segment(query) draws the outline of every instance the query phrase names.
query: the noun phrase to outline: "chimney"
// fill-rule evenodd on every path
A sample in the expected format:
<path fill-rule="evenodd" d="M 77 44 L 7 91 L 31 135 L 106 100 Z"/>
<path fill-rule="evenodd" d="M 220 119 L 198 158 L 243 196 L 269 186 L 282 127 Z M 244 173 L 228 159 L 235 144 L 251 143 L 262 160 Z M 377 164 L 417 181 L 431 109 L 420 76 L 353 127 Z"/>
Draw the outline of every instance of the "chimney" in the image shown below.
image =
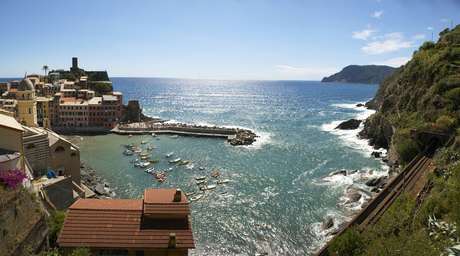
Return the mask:
<path fill-rule="evenodd" d="M 168 244 L 168 248 L 176 248 L 177 244 L 176 237 L 175 233 L 170 233 L 170 236 Z"/>
<path fill-rule="evenodd" d="M 181 196 L 182 192 L 181 194 L 181 189 L 176 189 L 176 193 L 174 194 L 174 198 L 173 202 L 181 202 Z"/>

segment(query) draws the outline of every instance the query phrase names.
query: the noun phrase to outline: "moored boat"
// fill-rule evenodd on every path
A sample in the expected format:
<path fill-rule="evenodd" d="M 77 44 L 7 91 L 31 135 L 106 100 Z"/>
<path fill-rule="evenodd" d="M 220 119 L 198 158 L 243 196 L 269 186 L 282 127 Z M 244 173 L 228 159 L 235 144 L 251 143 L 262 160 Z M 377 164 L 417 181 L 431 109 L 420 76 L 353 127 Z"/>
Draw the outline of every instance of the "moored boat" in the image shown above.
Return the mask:
<path fill-rule="evenodd" d="M 124 145 L 126 148 L 130 148 L 134 146 L 134 144 L 126 144 Z"/>
<path fill-rule="evenodd" d="M 197 185 L 201 184 L 205 182 L 205 180 L 200 180 L 196 182 Z"/>
<path fill-rule="evenodd" d="M 225 179 L 223 180 L 218 180 L 217 183 L 220 184 L 226 183 L 229 182 L 229 179 Z"/>
<path fill-rule="evenodd" d="M 159 159 L 149 159 L 148 162 L 154 163 L 159 161 Z"/>
<path fill-rule="evenodd" d="M 194 178 L 197 180 L 201 180 L 205 179 L 205 176 L 199 176 Z"/>
<path fill-rule="evenodd" d="M 198 166 L 197 169 L 201 170 L 205 170 L 205 167 L 201 166 Z"/>
<path fill-rule="evenodd" d="M 174 169 L 171 167 L 164 169 L 164 171 L 172 171 Z"/>
<path fill-rule="evenodd" d="M 212 175 L 211 176 L 211 177 L 216 178 L 220 175 L 220 172 L 217 172 Z"/>
<path fill-rule="evenodd" d="M 146 144 L 148 142 L 146 141 L 141 141 L 141 144 Z"/>
<path fill-rule="evenodd" d="M 154 133 L 151 134 L 153 135 L 151 136 L 156 137 L 156 134 Z"/>
<path fill-rule="evenodd" d="M 192 190 L 187 192 L 184 194 L 187 196 L 194 194 L 196 191 L 197 190 Z"/>
<path fill-rule="evenodd" d="M 225 190 L 220 193 L 221 194 L 225 194 L 229 191 L 227 190 Z"/>
<path fill-rule="evenodd" d="M 130 150 L 127 150 L 123 151 L 123 155 L 124 154 L 132 151 Z"/>
<path fill-rule="evenodd" d="M 131 138 L 132 136 L 132 134 L 129 134 L 128 137 Z"/>
<path fill-rule="evenodd" d="M 166 157 L 171 157 L 173 154 L 173 152 L 170 152 L 166 154 Z"/>
<path fill-rule="evenodd" d="M 181 158 L 177 158 L 173 160 L 168 161 L 170 162 L 168 163 L 177 163 L 181 161 Z"/>
<path fill-rule="evenodd" d="M 216 188 L 216 185 L 203 185 L 205 186 L 200 186 L 200 190 L 207 190 Z"/>
<path fill-rule="evenodd" d="M 130 162 L 134 162 L 132 163 L 137 162 L 140 160 L 137 158 L 135 159 L 131 159 Z"/>
<path fill-rule="evenodd" d="M 196 196 L 195 196 L 189 199 L 192 201 L 195 201 L 201 198 L 202 196 L 203 195 L 198 195 Z"/>
<path fill-rule="evenodd" d="M 136 167 L 138 167 L 144 162 L 139 162 L 133 165 Z"/>
<path fill-rule="evenodd" d="M 179 136 L 177 135 L 173 135 L 172 138 L 175 139 Z"/>
<path fill-rule="evenodd" d="M 150 162 L 144 162 L 140 164 L 140 167 L 144 168 L 150 165 Z"/>
<path fill-rule="evenodd" d="M 151 167 L 145 170 L 145 172 L 147 172 L 151 174 L 155 173 L 154 172 L 154 167 Z"/>
<path fill-rule="evenodd" d="M 142 156 L 141 159 L 145 160 L 150 158 L 153 156 L 151 155 L 145 155 L 147 156 Z"/>
<path fill-rule="evenodd" d="M 190 161 L 187 159 L 182 161 L 178 164 L 182 165 L 186 164 Z"/>
<path fill-rule="evenodd" d="M 133 155 L 135 153 L 133 152 L 128 152 L 124 153 L 124 155 Z"/>
<path fill-rule="evenodd" d="M 154 144 L 153 146 L 150 146 L 146 149 L 151 150 L 155 149 L 155 148 Z"/>
<path fill-rule="evenodd" d="M 147 156 L 149 154 L 147 153 L 140 153 L 137 155 L 142 156 Z"/>

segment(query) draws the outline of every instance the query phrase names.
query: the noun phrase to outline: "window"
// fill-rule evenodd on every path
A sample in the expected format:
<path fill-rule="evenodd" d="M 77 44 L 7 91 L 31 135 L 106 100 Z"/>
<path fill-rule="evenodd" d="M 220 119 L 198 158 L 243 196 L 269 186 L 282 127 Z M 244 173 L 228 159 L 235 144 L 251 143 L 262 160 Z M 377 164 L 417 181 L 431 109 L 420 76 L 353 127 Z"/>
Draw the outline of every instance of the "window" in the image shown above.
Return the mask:
<path fill-rule="evenodd" d="M 37 146 L 33 143 L 29 143 L 31 144 L 28 144 L 26 148 L 28 149 L 33 148 L 35 148 Z"/>
<path fill-rule="evenodd" d="M 65 148 L 63 146 L 59 146 L 53 151 L 56 152 L 60 152 L 65 151 Z"/>

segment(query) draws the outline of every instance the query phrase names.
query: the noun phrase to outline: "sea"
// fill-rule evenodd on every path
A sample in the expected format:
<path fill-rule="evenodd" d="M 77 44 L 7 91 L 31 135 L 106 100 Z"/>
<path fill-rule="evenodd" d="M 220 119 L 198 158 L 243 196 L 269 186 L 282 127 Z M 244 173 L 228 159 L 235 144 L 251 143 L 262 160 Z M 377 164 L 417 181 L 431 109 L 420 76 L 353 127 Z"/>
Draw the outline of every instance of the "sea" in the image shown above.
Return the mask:
<path fill-rule="evenodd" d="M 271 81 L 155 78 L 111 78 L 115 91 L 123 92 L 123 102 L 138 99 L 144 115 L 165 119 L 172 123 L 249 129 L 259 136 L 254 144 L 249 146 L 232 146 L 224 139 L 213 138 L 161 135 L 157 138 L 150 135 L 135 135 L 130 138 L 126 135 L 109 134 L 97 135 L 81 132 L 77 145 L 81 151 L 81 160 L 93 168 L 110 186 L 114 198 L 129 199 L 140 199 L 146 189 L 180 189 L 184 192 L 196 190 L 192 196 L 203 195 L 200 199 L 190 203 L 192 225 L 196 248 L 189 251 L 189 255 L 254 255 L 258 252 L 266 252 L 270 255 L 314 255 L 332 236 L 328 233 L 342 223 L 349 221 L 369 198 L 364 196 L 357 202 L 349 202 L 350 197 L 359 189 L 369 190 L 365 184 L 366 180 L 387 174 L 388 168 L 380 159 L 370 156 L 375 149 L 368 145 L 368 141 L 359 139 L 357 135 L 364 125 L 355 130 L 339 130 L 334 128 L 342 122 L 353 118 L 363 120 L 374 112 L 358 105 L 373 99 L 379 85 L 334 83 L 322 83 L 318 81 Z M 123 156 L 124 144 L 138 144 L 144 151 L 149 146 L 157 146 L 150 153 L 161 161 L 151 164 L 157 172 L 173 166 L 173 171 L 166 172 L 166 181 L 161 183 L 152 175 L 129 162 L 134 156 Z M 195 180 L 196 176 L 206 176 L 205 185 L 215 184 L 217 188 L 203 192 L 199 190 Z M 165 155 L 169 152 L 174 152 L 173 156 L 190 160 L 188 165 L 170 164 Z M 322 230 L 322 223 L 329 218 L 334 218 L 334 228 Z M 347 170 L 350 175 L 330 175 L 338 170 Z M 217 184 L 218 179 L 229 179 L 229 183 Z M 222 174 L 216 179 L 210 177 L 215 171 Z M 139 144 L 146 139 L 146 144 Z"/>

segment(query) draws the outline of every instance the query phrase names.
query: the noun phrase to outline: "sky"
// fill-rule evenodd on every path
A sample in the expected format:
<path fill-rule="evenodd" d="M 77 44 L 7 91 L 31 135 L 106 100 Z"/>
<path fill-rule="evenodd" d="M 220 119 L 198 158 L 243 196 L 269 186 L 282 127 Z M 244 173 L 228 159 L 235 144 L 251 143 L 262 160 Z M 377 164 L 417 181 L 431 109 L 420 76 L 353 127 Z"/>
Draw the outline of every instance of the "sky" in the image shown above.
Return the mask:
<path fill-rule="evenodd" d="M 426 41 L 437 41 L 442 30 L 460 24 L 460 0 L 282 0 L 182 0 L 144 1 L 90 0 L 72 1 L 0 0 L 0 31 L 2 35 L 0 42 L 0 78 L 22 77 L 26 74 L 44 74 L 43 65 L 53 69 L 69 70 L 72 65 L 72 57 L 78 57 L 78 67 L 87 70 L 106 70 L 110 77 L 156 77 L 213 79 L 278 80 L 320 80 L 337 72 L 349 65 L 385 65 L 398 67 L 409 61 L 414 51 Z"/>

